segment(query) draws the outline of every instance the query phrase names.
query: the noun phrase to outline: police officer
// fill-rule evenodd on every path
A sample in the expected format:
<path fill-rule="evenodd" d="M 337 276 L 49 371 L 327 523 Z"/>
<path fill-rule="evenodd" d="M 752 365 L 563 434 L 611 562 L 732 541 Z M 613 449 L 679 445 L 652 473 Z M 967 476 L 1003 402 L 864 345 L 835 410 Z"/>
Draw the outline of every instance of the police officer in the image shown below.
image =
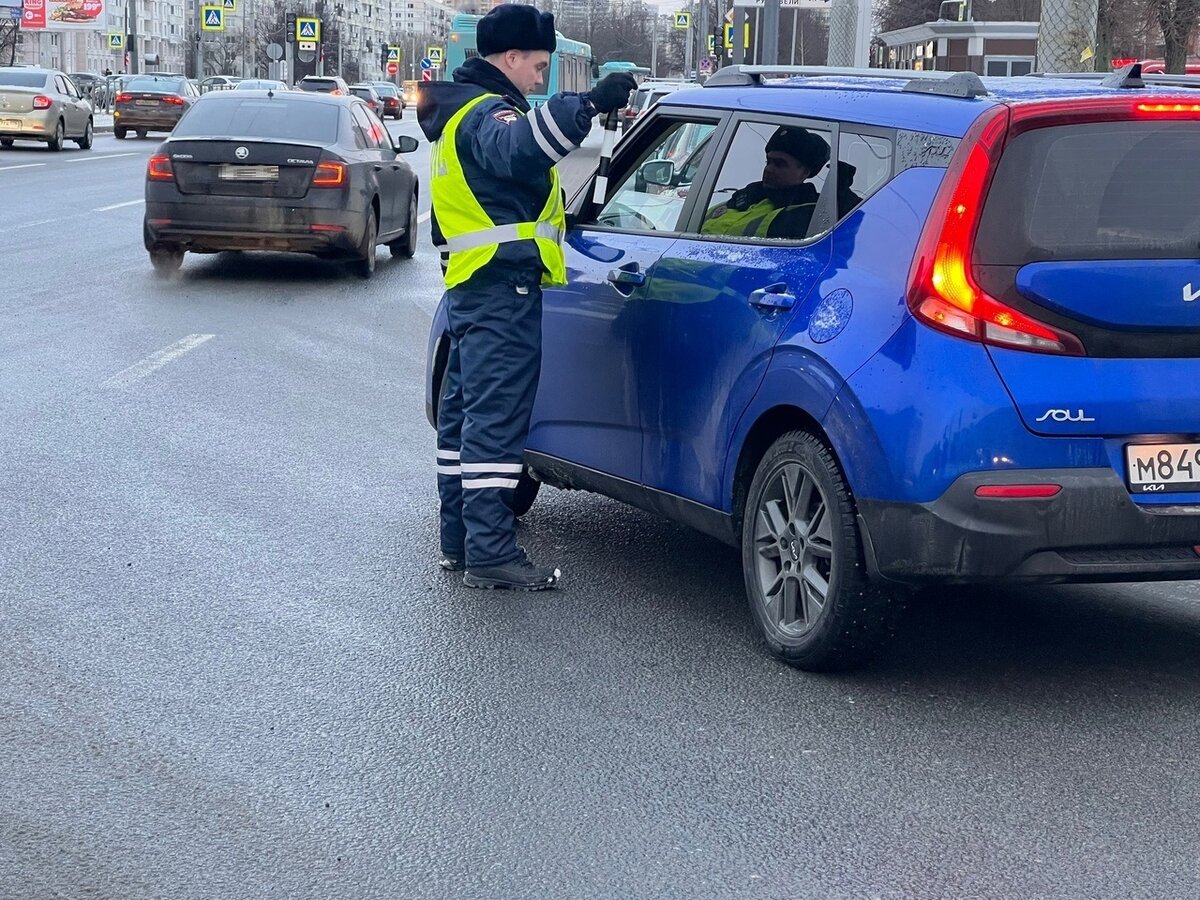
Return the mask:
<path fill-rule="evenodd" d="M 765 162 L 762 179 L 735 192 L 728 202 L 712 209 L 701 228 L 703 233 L 727 235 L 795 239 L 805 237 L 819 198 L 818 190 L 808 181 L 820 172 L 830 159 L 830 148 L 825 139 L 803 128 L 786 126 L 776 130 L 765 146 Z"/>
<path fill-rule="evenodd" d="M 523 454 L 540 370 L 542 285 L 565 285 L 563 192 L 554 165 L 582 143 L 594 117 L 625 106 L 636 81 L 628 74 L 609 75 L 587 93 L 558 93 L 534 111 L 525 97 L 543 84 L 556 42 L 553 16 L 526 5 L 502 4 L 477 22 L 477 55 L 453 73 L 453 81 L 422 84 L 418 104 L 418 122 L 431 143 L 432 232 L 443 259 L 450 346 L 438 417 L 437 471 L 441 511 L 441 568 L 464 572 L 463 581 L 470 587 L 539 590 L 556 586 L 560 570 L 533 564 L 516 542 L 513 499 L 523 468 Z"/>

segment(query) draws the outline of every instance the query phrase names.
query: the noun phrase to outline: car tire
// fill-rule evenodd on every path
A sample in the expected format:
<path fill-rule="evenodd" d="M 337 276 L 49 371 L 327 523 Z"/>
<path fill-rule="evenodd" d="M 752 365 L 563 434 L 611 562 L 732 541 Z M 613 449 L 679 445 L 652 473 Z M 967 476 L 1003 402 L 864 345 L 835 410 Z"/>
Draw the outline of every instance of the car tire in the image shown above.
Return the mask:
<path fill-rule="evenodd" d="M 63 149 L 65 141 L 65 129 L 63 121 L 60 119 L 56 124 L 54 136 L 48 142 L 48 149 L 53 152 L 58 152 Z"/>
<path fill-rule="evenodd" d="M 125 140 L 127 136 L 127 130 L 122 128 L 114 128 L 114 135 L 117 140 Z"/>
<path fill-rule="evenodd" d="M 527 470 L 522 472 L 513 498 L 512 511 L 516 518 L 520 518 L 530 511 L 535 502 L 541 487 L 541 482 L 531 476 Z"/>
<path fill-rule="evenodd" d="M 853 497 L 834 454 L 819 437 L 805 431 L 793 431 L 778 438 L 761 459 L 745 495 L 741 533 L 742 559 L 746 591 L 753 617 L 773 656 L 794 667 L 812 672 L 855 668 L 876 652 L 888 635 L 894 597 L 878 588 L 867 578 Z"/>
<path fill-rule="evenodd" d="M 416 254 L 419 228 L 418 215 L 418 201 L 416 189 L 411 194 L 409 214 L 409 224 L 403 238 L 392 241 L 387 245 L 392 257 L 410 259 Z"/>
<path fill-rule="evenodd" d="M 181 267 L 186 253 L 183 249 L 172 246 L 161 246 L 153 248 L 149 252 L 151 262 L 155 272 L 159 277 L 166 278 L 173 276 Z"/>
<path fill-rule="evenodd" d="M 363 241 L 360 245 L 358 256 L 351 263 L 351 268 L 354 274 L 363 279 L 370 279 L 374 273 L 376 265 L 376 258 L 378 227 L 377 217 L 373 210 L 368 213 L 367 221 L 365 225 Z"/>
<path fill-rule="evenodd" d="M 144 129 L 135 129 L 135 133 L 139 139 L 145 139 L 148 135 L 148 131 Z"/>
<path fill-rule="evenodd" d="M 84 134 L 81 138 L 76 141 L 78 147 L 82 150 L 91 150 L 94 140 L 94 133 L 93 120 L 89 118 Z"/>

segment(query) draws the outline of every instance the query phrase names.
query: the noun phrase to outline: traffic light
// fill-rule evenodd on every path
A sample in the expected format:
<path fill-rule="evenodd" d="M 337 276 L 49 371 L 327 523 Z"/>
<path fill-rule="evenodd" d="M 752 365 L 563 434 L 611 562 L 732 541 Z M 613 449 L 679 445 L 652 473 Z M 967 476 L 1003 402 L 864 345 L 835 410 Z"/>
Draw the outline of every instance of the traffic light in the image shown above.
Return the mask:
<path fill-rule="evenodd" d="M 288 12 L 285 17 L 285 38 L 288 43 L 292 43 L 295 41 L 296 27 L 296 21 L 297 17 L 295 13 Z"/>
<path fill-rule="evenodd" d="M 389 48 L 387 44 L 383 43 L 381 46 L 381 55 L 380 59 L 382 68 L 386 71 L 388 63 Z"/>

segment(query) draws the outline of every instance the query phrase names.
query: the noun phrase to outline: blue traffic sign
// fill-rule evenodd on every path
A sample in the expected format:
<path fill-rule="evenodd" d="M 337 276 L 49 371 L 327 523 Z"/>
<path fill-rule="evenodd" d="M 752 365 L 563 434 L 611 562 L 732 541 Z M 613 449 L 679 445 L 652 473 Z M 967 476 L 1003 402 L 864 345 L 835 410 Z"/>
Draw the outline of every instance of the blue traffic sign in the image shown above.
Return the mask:
<path fill-rule="evenodd" d="M 420 62 L 420 68 L 423 70 L 429 70 L 433 68 L 434 64 L 432 60 L 428 57 L 423 57 Z"/>

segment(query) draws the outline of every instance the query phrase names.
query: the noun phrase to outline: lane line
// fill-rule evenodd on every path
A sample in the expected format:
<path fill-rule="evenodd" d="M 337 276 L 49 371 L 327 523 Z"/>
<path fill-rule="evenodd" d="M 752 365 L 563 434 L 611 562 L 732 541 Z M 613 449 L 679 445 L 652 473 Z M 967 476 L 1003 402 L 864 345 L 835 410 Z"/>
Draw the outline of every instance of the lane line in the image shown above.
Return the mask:
<path fill-rule="evenodd" d="M 151 354 L 144 359 L 106 379 L 101 386 L 108 388 L 116 388 L 127 387 L 140 380 L 213 338 L 215 334 L 192 334 L 163 349 Z"/>
<path fill-rule="evenodd" d="M 16 225 L 0 229 L 0 233 L 4 233 L 46 225 L 67 220 L 62 217 L 54 218 Z"/>
<path fill-rule="evenodd" d="M 138 200 L 132 201 L 96 208 L 91 211 L 95 212 L 108 211 L 142 204 L 145 202 L 143 198 Z"/>
<path fill-rule="evenodd" d="M 127 157 L 141 155 L 130 151 L 129 153 L 123 153 L 103 155 L 96 155 L 65 160 L 64 163 L 71 163 Z"/>
<path fill-rule="evenodd" d="M 417 220 L 419 224 L 426 222 L 430 219 L 432 213 L 428 211 L 420 215 L 419 215 Z"/>
<path fill-rule="evenodd" d="M 33 168 L 31 167 L 41 167 L 46 165 L 46 163 L 36 163 L 32 164 L 27 164 L 8 166 L 0 167 L 0 171 Z"/>

